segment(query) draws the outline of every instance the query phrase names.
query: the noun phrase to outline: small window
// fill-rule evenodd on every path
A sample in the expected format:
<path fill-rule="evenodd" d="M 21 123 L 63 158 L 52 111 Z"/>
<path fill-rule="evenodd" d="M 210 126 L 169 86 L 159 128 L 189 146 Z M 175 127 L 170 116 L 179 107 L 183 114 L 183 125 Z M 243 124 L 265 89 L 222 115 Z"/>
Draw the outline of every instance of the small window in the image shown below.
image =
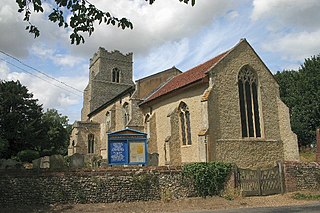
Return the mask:
<path fill-rule="evenodd" d="M 150 137 L 150 114 L 148 114 L 145 116 L 145 120 L 144 125 L 145 131 L 147 135 L 148 140 Z"/>
<path fill-rule="evenodd" d="M 106 131 L 109 132 L 110 132 L 111 126 L 111 113 L 109 110 L 106 114 Z"/>
<path fill-rule="evenodd" d="M 123 109 L 124 123 L 125 127 L 127 125 L 130 119 L 129 109 L 129 105 L 127 102 L 123 104 Z"/>
<path fill-rule="evenodd" d="M 90 153 L 94 153 L 94 135 L 93 134 L 89 134 L 88 137 L 88 151 L 89 155 Z"/>
<path fill-rule="evenodd" d="M 112 82 L 119 83 L 120 83 L 120 70 L 118 68 L 114 68 L 113 70 L 112 68 Z"/>
<path fill-rule="evenodd" d="M 179 111 L 180 123 L 181 133 L 182 145 L 190 145 L 192 144 L 191 135 L 190 115 L 190 113 L 187 105 L 183 102 L 182 102 L 179 107 Z"/>
<path fill-rule="evenodd" d="M 259 113 L 258 92 L 258 82 L 257 77 L 253 70 L 250 67 L 246 66 L 239 72 L 238 80 L 239 100 L 241 121 L 242 137 L 261 137 L 260 117 Z"/>

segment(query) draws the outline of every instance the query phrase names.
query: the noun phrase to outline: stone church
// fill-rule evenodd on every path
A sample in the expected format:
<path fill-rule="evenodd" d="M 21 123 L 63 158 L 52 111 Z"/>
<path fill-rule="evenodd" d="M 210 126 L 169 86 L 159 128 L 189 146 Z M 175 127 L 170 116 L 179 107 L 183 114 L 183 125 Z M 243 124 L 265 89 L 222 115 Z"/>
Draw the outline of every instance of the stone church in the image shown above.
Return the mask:
<path fill-rule="evenodd" d="M 108 137 L 107 133 L 129 128 L 148 133 L 148 153 L 158 156 L 157 165 L 180 165 L 191 162 L 201 162 L 216 161 L 231 162 L 243 167 L 251 167 L 273 165 L 276 161 L 287 160 L 299 160 L 298 146 L 296 136 L 291 130 L 289 112 L 288 108 L 281 100 L 279 94 L 279 87 L 273 75 L 251 46 L 245 39 L 241 39 L 235 46 L 211 59 L 184 72 L 174 67 L 138 80 L 133 83 L 133 53 L 123 54 L 118 51 L 109 52 L 102 48 L 97 51 L 90 60 L 89 77 L 89 82 L 84 91 L 84 96 L 81 120 L 74 123 L 68 152 L 69 156 L 75 153 L 100 156 L 104 159 L 108 158 L 107 145 Z"/>

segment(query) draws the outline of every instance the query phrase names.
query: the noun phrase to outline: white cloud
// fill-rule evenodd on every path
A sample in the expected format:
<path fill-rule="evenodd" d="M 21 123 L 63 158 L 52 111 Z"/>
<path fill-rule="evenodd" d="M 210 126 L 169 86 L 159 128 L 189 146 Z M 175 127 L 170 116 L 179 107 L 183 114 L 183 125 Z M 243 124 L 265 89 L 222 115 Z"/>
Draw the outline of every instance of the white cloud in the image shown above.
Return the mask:
<path fill-rule="evenodd" d="M 150 53 L 148 56 L 142 57 L 137 57 L 137 59 L 139 66 L 136 67 L 135 74 L 136 79 L 150 75 L 175 66 L 184 60 L 189 51 L 189 43 L 188 39 L 184 39 L 174 42 L 167 42 L 163 45 Z"/>
<path fill-rule="evenodd" d="M 310 30 L 319 28 L 320 24 L 319 22 L 320 18 L 320 12 L 319 14 L 320 6 L 320 0 L 253 0 L 253 10 L 251 18 L 256 21 L 262 19 L 272 19 L 269 23 L 269 29 L 278 30 L 284 27 L 288 27 L 293 26 L 297 27 L 301 29 L 306 29 Z"/>
<path fill-rule="evenodd" d="M 42 79 L 36 77 L 25 73 L 15 72 L 10 70 L 6 63 L 0 61 L 0 78 L 8 81 L 15 80 L 13 81 L 19 80 L 23 85 L 27 86 L 28 90 L 33 94 L 35 98 L 39 100 L 39 104 L 42 104 L 44 109 L 51 108 L 59 109 L 60 113 L 65 115 L 69 115 L 70 110 L 69 108 L 77 105 L 81 105 L 82 101 L 82 94 L 51 79 L 46 78 L 45 76 L 41 76 Z M 73 77 L 61 77 L 57 78 L 57 80 L 65 83 L 72 86 L 81 91 L 84 89 L 87 83 L 87 76 L 75 76 Z M 70 121 L 77 119 L 79 119 L 80 111 L 78 113 L 78 117 L 69 117 Z M 47 80 L 45 81 L 41 79 Z M 53 85 L 59 86 L 57 87 Z"/>
<path fill-rule="evenodd" d="M 84 62 L 85 60 L 84 58 L 72 55 L 67 54 L 63 54 L 56 52 L 59 50 L 55 49 L 50 49 L 47 45 L 41 44 L 43 45 L 34 45 L 32 46 L 32 50 L 33 54 L 43 59 L 48 59 L 52 61 L 56 64 L 61 66 L 65 66 L 72 67 L 79 64 Z"/>
<path fill-rule="evenodd" d="M 207 25 L 215 18 L 225 14 L 234 6 L 232 1 L 226 1 L 222 0 L 210 1 L 199 0 L 194 7 L 182 3 L 177 0 L 163 1 L 158 0 L 151 6 L 144 2 L 142 5 L 141 0 L 136 0 L 100 1 L 96 0 L 92 1 L 99 8 L 103 10 L 108 10 L 117 16 L 130 18 L 134 25 L 134 30 L 123 30 L 103 25 L 97 26 L 91 38 L 86 38 L 86 43 L 81 46 L 71 48 L 76 52 L 86 54 L 95 52 L 100 45 L 110 50 L 115 49 L 125 52 L 133 52 L 138 55 L 143 54 L 147 54 L 150 50 L 161 46 L 164 42 L 173 41 L 173 42 L 194 34 Z"/>
<path fill-rule="evenodd" d="M 291 33 L 275 39 L 271 41 L 267 42 L 263 45 L 263 48 L 268 51 L 278 53 L 283 58 L 289 60 L 302 61 L 306 58 L 320 53 L 320 44 L 319 40 L 320 36 L 320 30 L 311 33 L 307 32 Z"/>

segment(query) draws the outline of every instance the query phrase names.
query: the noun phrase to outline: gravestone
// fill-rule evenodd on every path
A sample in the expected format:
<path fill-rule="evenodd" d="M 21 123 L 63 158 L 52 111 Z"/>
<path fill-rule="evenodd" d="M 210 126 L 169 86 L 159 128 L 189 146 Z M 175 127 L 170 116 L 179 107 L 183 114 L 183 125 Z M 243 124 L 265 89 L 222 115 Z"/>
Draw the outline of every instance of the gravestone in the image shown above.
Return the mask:
<path fill-rule="evenodd" d="M 148 166 L 158 166 L 159 162 L 159 154 L 157 153 L 148 153 Z"/>
<path fill-rule="evenodd" d="M 84 155 L 77 153 L 76 153 L 71 156 L 70 157 L 70 168 L 75 169 L 79 168 L 83 168 L 85 164 L 84 157 Z"/>
<path fill-rule="evenodd" d="M 40 168 L 44 169 L 49 168 L 50 168 L 50 157 L 48 156 L 43 156 L 45 157 L 41 157 L 40 160 Z"/>
<path fill-rule="evenodd" d="M 0 165 L 0 169 L 19 169 L 23 167 L 22 163 L 12 159 L 1 159 Z"/>
<path fill-rule="evenodd" d="M 33 169 L 39 169 L 40 167 L 41 162 L 41 158 L 37 158 L 39 159 L 36 159 L 32 161 L 33 167 Z"/>
<path fill-rule="evenodd" d="M 64 157 L 61 155 L 53 155 L 49 157 L 50 161 L 50 169 L 54 169 L 52 170 L 64 168 Z"/>

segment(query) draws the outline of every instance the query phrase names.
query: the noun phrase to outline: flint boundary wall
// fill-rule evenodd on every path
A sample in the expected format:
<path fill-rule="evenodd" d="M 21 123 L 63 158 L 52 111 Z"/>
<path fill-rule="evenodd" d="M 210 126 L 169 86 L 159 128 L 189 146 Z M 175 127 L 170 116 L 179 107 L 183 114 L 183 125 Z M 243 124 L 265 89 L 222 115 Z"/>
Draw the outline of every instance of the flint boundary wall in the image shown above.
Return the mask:
<path fill-rule="evenodd" d="M 25 205 L 46 205 L 56 203 L 98 203 L 120 202 L 141 201 L 167 199 L 175 199 L 196 196 L 195 190 L 188 184 L 182 184 L 181 167 L 155 167 L 157 168 L 147 167 L 143 168 L 116 168 L 100 169 L 95 171 L 89 170 L 67 171 L 52 171 L 44 169 L 38 170 L 4 170 L 0 171 L 0 206 Z"/>
<path fill-rule="evenodd" d="M 319 191 L 320 189 L 320 166 L 318 163 L 314 162 L 310 163 L 296 162 L 284 162 L 284 170 L 285 182 L 286 192 L 291 192 L 301 190 Z"/>

